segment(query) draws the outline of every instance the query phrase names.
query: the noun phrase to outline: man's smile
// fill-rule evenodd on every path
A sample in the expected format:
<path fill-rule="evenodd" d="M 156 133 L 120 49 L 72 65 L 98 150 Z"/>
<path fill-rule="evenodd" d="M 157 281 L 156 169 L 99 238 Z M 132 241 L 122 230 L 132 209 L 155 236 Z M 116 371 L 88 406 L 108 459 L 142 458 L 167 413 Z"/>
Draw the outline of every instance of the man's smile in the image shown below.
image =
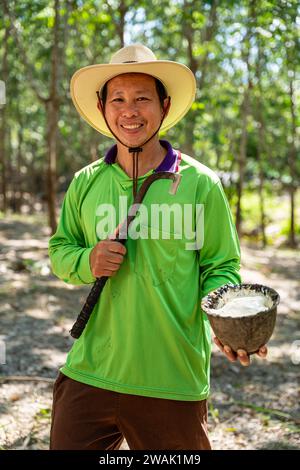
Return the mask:
<path fill-rule="evenodd" d="M 135 133 L 139 131 L 144 125 L 144 124 L 139 123 L 141 124 L 135 123 L 137 124 L 121 124 L 120 126 L 125 132 L 130 133 Z"/>

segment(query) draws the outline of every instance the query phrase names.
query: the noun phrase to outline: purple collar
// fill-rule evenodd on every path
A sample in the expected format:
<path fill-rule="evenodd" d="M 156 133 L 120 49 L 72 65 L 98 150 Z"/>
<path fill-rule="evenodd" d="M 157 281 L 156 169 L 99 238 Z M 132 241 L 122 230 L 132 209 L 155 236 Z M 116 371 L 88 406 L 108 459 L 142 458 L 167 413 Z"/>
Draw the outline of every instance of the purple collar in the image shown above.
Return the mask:
<path fill-rule="evenodd" d="M 159 140 L 160 144 L 168 151 L 164 159 L 158 167 L 153 172 L 166 171 L 174 172 L 176 171 L 178 156 L 177 152 L 174 150 L 169 142 L 165 140 Z M 108 150 L 105 156 L 104 160 L 106 164 L 111 164 L 115 163 L 117 152 L 117 145 L 115 144 Z"/>

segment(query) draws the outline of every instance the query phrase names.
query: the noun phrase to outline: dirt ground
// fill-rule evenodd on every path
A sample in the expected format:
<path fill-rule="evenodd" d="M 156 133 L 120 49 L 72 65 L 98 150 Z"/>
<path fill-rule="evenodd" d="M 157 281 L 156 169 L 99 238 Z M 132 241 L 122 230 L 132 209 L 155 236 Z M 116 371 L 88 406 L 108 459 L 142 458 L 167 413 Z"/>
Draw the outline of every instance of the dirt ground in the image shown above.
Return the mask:
<path fill-rule="evenodd" d="M 59 366 L 63 364 L 73 341 L 69 335 L 69 330 L 78 313 L 78 306 L 83 303 L 89 288 L 66 285 L 51 274 L 47 254 L 48 233 L 44 218 L 14 216 L 0 220 L 0 359 L 5 363 L 0 365 L 0 449 L 47 449 L 49 445 L 49 433 L 51 412 L 52 386 Z M 214 449 L 300 449 L 300 391 L 299 384 L 300 348 L 300 252 L 271 248 L 264 250 L 242 246 L 242 273 L 244 282 L 256 282 L 269 285 L 278 291 L 281 297 L 275 331 L 269 344 L 269 354 L 266 360 L 253 357 L 251 367 L 245 368 L 236 363 L 231 363 L 214 347 L 213 352 L 211 377 L 212 391 L 209 403 L 209 424 L 210 438 Z M 125 441 L 122 448 L 128 448 Z"/>

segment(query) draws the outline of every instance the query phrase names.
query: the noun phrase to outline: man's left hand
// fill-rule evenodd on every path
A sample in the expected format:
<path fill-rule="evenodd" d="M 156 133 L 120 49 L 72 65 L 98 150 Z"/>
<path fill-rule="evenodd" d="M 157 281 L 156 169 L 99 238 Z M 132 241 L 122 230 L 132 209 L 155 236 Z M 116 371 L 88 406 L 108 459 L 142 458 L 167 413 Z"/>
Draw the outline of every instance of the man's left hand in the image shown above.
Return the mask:
<path fill-rule="evenodd" d="M 217 346 L 226 356 L 229 361 L 234 362 L 238 359 L 240 363 L 244 366 L 249 366 L 250 364 L 250 358 L 248 354 L 245 350 L 241 349 L 237 350 L 236 354 L 229 346 L 225 345 L 223 345 L 217 337 L 214 337 L 214 341 Z M 259 349 L 256 353 L 259 357 L 264 358 L 267 356 L 267 349 L 266 344 Z"/>

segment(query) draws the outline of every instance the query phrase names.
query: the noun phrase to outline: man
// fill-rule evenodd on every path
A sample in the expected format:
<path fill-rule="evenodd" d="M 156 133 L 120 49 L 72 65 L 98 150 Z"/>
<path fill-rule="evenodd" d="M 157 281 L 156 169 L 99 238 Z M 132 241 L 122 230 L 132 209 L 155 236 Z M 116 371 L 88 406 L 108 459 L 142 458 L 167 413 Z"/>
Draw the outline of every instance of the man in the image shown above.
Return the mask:
<path fill-rule="evenodd" d="M 227 201 L 218 177 L 208 168 L 186 155 L 174 150 L 167 141 L 159 140 L 158 131 L 171 128 L 186 114 L 195 97 L 195 79 L 191 71 L 184 65 L 168 61 L 158 61 L 149 49 L 141 45 L 130 45 L 117 52 L 110 63 L 86 67 L 76 72 L 71 81 L 71 93 L 74 104 L 82 117 L 102 134 L 115 137 L 117 142 L 104 157 L 84 168 L 76 174 L 66 194 L 58 227 L 48 244 L 53 271 L 62 280 L 75 284 L 90 284 L 103 275 L 109 279 L 82 335 L 75 342 L 55 383 L 51 435 L 51 449 L 118 449 L 125 437 L 131 449 L 210 449 L 206 426 L 211 344 L 209 322 L 200 307 L 201 298 L 209 292 L 229 282 L 239 283 L 239 244 Z M 124 245 L 111 239 L 114 229 L 124 218 L 124 214 L 115 217 L 108 230 L 103 222 L 104 208 L 113 208 L 118 215 L 126 198 L 129 207 L 141 184 L 151 173 L 161 171 L 179 172 L 182 178 L 175 197 L 168 194 L 168 181 L 160 180 L 153 183 L 144 200 L 139 221 Z M 194 229 L 197 224 L 195 213 L 197 207 L 204 207 L 202 242 L 190 249 L 189 231 L 182 230 L 185 218 L 178 217 L 186 207 L 191 208 L 191 219 Z M 163 205 L 162 217 L 174 203 L 179 211 L 167 228 L 160 225 L 152 210 L 158 204 Z M 237 356 L 216 339 L 216 343 L 231 361 L 236 360 Z M 242 350 L 238 360 L 248 366 L 249 358 Z M 151 235 L 138 238 L 139 231 Z M 264 348 L 259 355 L 267 354 Z"/>

